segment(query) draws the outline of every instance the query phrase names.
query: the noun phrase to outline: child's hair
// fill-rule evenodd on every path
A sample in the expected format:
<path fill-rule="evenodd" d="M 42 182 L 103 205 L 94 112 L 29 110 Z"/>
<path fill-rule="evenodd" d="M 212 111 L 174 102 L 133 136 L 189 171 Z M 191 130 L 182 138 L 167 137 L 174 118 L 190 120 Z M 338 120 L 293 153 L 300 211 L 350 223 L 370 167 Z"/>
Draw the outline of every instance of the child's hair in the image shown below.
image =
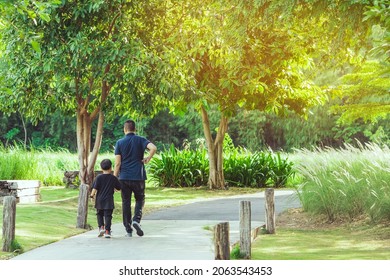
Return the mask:
<path fill-rule="evenodd" d="M 112 167 L 112 163 L 110 159 L 105 159 L 101 161 L 100 165 L 103 171 L 104 170 L 108 170 Z"/>

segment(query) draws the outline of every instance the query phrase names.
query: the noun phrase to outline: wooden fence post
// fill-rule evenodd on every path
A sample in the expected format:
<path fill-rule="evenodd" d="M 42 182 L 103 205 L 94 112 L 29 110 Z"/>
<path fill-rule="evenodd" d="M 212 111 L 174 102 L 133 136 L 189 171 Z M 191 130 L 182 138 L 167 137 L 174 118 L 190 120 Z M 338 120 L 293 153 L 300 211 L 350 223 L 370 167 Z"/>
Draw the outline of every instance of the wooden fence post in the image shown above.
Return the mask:
<path fill-rule="evenodd" d="M 266 229 L 267 233 L 272 234 L 276 233 L 275 232 L 275 212 L 274 193 L 274 189 L 272 188 L 267 188 L 265 192 L 266 202 L 265 209 L 266 207 Z"/>
<path fill-rule="evenodd" d="M 215 226 L 214 230 L 214 234 L 215 256 L 215 260 L 229 260 L 230 258 L 230 249 L 229 228 L 229 223 L 227 222 L 223 222 L 225 223 L 220 223 Z"/>
<path fill-rule="evenodd" d="M 240 253 L 244 259 L 250 259 L 251 257 L 251 202 L 249 201 L 240 201 L 240 234 Z"/>
<path fill-rule="evenodd" d="M 12 242 L 14 241 L 15 237 L 15 233 L 16 211 L 16 198 L 13 196 L 5 196 L 3 200 L 3 226 L 2 230 L 3 240 L 2 251 L 6 252 L 10 252 L 12 249 Z"/>
<path fill-rule="evenodd" d="M 85 229 L 87 226 L 88 205 L 89 190 L 89 186 L 86 184 L 81 184 L 79 188 L 78 210 L 77 221 L 77 228 L 81 228 Z"/>

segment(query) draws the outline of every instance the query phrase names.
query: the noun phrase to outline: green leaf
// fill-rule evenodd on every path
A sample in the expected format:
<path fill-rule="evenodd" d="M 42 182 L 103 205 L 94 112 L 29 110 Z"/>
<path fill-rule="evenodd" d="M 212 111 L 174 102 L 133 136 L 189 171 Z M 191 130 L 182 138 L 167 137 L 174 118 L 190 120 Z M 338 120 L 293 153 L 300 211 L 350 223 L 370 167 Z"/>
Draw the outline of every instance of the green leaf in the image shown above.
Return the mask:
<path fill-rule="evenodd" d="M 39 15 L 41 19 L 47 22 L 51 21 L 50 20 L 50 16 L 48 14 L 44 13 L 40 13 Z"/>
<path fill-rule="evenodd" d="M 41 53 L 41 49 L 40 45 L 37 41 L 33 40 L 32 39 L 31 44 L 32 46 L 35 51 L 40 54 Z"/>

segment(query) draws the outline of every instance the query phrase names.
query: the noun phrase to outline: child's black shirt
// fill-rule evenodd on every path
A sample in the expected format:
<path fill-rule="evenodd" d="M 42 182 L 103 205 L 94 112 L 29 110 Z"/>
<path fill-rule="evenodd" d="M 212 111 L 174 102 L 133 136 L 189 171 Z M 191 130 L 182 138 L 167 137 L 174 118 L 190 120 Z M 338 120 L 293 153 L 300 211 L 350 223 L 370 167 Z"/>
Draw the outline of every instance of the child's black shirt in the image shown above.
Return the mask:
<path fill-rule="evenodd" d="M 114 175 L 110 174 L 99 174 L 96 178 L 93 184 L 93 188 L 97 189 L 97 193 L 95 201 L 95 208 L 98 209 L 114 209 L 114 189 L 120 190 L 121 189 L 121 185 L 118 179 Z"/>

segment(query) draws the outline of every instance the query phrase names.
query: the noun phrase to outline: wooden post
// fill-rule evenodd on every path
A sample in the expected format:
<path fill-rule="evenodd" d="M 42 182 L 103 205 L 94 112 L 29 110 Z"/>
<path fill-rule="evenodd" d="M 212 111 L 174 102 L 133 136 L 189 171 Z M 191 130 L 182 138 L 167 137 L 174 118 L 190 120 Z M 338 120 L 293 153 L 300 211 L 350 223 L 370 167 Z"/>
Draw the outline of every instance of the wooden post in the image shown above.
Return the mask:
<path fill-rule="evenodd" d="M 227 222 L 223 222 L 225 223 L 220 223 L 215 226 L 214 231 L 215 256 L 215 260 L 229 260 L 230 258 L 230 254 L 229 223 Z"/>
<path fill-rule="evenodd" d="M 251 257 L 251 202 L 249 201 L 240 201 L 240 253 L 244 259 L 250 259 Z"/>
<path fill-rule="evenodd" d="M 275 232 L 275 212 L 274 193 L 274 189 L 272 188 L 267 188 L 265 192 L 266 202 L 265 208 L 266 212 L 266 229 L 267 233 L 272 234 L 276 233 Z"/>
<path fill-rule="evenodd" d="M 79 188 L 78 210 L 77 221 L 77 228 L 81 228 L 85 229 L 87 226 L 88 203 L 89 190 L 89 186 L 86 184 L 81 184 Z"/>
<path fill-rule="evenodd" d="M 5 196 L 3 202 L 3 226 L 2 230 L 3 240 L 2 251 L 6 252 L 10 252 L 12 250 L 12 246 L 11 245 L 15 238 L 15 233 L 16 211 L 16 198 L 13 196 Z"/>

